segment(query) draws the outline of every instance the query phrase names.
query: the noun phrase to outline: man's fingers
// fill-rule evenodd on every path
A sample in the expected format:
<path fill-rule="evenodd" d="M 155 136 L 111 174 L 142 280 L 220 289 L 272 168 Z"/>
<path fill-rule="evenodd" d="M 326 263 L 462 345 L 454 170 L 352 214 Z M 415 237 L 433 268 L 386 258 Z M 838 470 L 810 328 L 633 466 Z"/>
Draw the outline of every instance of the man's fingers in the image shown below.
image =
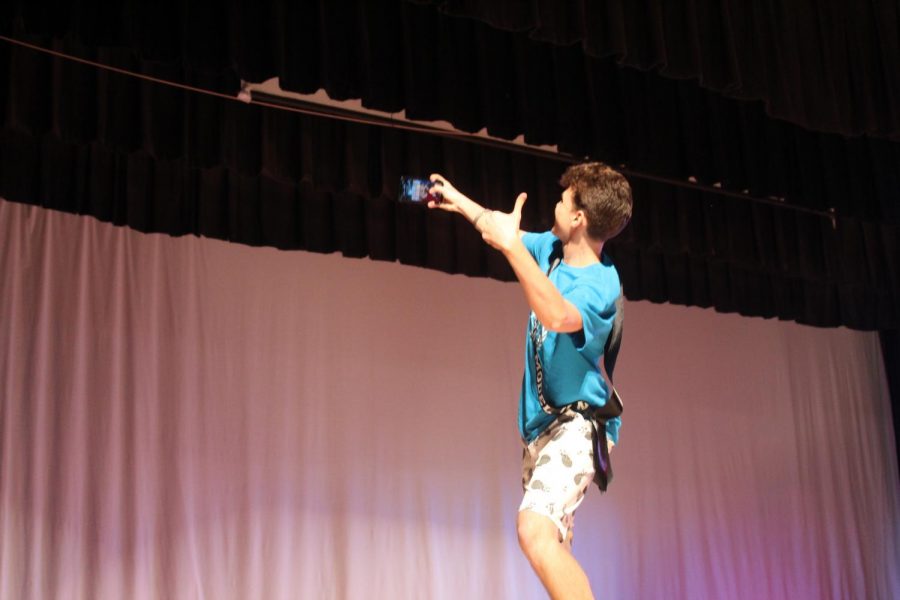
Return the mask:
<path fill-rule="evenodd" d="M 514 205 L 513 213 L 521 217 L 521 212 L 527 198 L 527 194 L 523 192 L 519 194 L 515 202 L 515 207 Z"/>
<path fill-rule="evenodd" d="M 441 201 L 431 200 L 427 202 L 427 207 L 430 209 L 439 209 L 450 212 L 458 212 L 454 206 L 450 203 Z"/>

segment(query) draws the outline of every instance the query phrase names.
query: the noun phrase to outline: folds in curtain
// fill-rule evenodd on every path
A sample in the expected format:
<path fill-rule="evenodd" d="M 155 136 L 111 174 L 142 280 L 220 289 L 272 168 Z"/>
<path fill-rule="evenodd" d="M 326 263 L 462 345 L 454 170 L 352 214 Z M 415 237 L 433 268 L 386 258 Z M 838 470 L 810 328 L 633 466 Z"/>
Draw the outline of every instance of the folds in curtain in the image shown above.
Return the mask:
<path fill-rule="evenodd" d="M 598 57 L 613 56 L 619 64 L 643 70 L 652 70 L 671 78 L 696 80 L 703 87 L 736 99 L 764 101 L 767 114 L 812 130 L 900 139 L 900 11 L 896 2 L 811 2 L 800 0 L 772 3 L 708 0 L 690 2 L 665 0 L 637 3 L 626 0 L 577 0 L 563 3 L 550 0 L 473 2 L 466 0 L 412 0 L 417 3 L 437 5 L 445 14 L 477 19 L 499 29 L 527 33 L 531 39 L 562 45 L 578 44 L 587 55 Z"/>
<path fill-rule="evenodd" d="M 146 235 L 86 218 L 0 200 L 0 464 L 0 597 L 4 600 L 107 600 L 303 598 L 530 600 L 546 596 L 517 545 L 514 515 L 521 493 L 515 411 L 527 306 L 518 287 L 391 265 L 185 237 Z M 615 458 L 618 479 L 603 497 L 591 491 L 579 511 L 574 550 L 601 597 L 677 600 L 720 597 L 731 600 L 888 599 L 900 596 L 900 490 L 878 344 L 875 334 L 751 319 L 668 305 L 630 302 L 627 355 L 617 366 L 617 382 L 631 398 Z"/>
<path fill-rule="evenodd" d="M 310 93 L 323 88 L 335 99 L 358 98 L 368 107 L 389 111 L 405 110 L 411 119 L 446 119 L 465 132 L 485 129 L 494 136 L 512 139 L 521 133 L 530 144 L 554 144 L 574 156 L 589 156 L 639 171 L 679 179 L 691 177 L 732 190 L 786 198 L 788 203 L 837 210 L 840 215 L 900 222 L 900 151 L 897 143 L 866 137 L 847 139 L 768 118 L 762 103 L 737 101 L 703 89 L 691 81 L 662 78 L 653 73 L 618 66 L 612 58 L 596 58 L 575 47 L 530 40 L 526 35 L 495 29 L 479 21 L 444 15 L 432 7 L 397 1 L 378 5 L 346 2 L 256 6 L 251 9 L 233 5 L 212 15 L 168 7 L 120 7 L 92 25 L 65 10 L 53 16 L 24 8 L 16 33 L 50 46 L 53 40 L 64 51 L 232 94 L 238 90 L 239 80 L 260 81 L 277 76 L 285 90 Z M 119 142 L 129 148 L 153 141 L 153 151 L 170 156 L 185 152 L 181 118 L 167 121 L 160 131 L 148 131 L 161 123 L 137 113 L 139 83 L 126 84 L 93 108 L 93 94 L 67 105 L 68 119 L 46 103 L 55 95 L 37 74 L 59 74 L 55 90 L 69 96 L 74 85 L 90 91 L 95 78 L 103 93 L 106 75 L 71 75 L 72 67 L 52 66 L 47 59 L 15 57 L 12 117 L 30 128 L 58 126 L 68 133 L 92 139 L 90 129 L 113 119 L 127 124 Z M 180 103 L 181 92 L 162 89 L 154 93 L 156 103 Z M 813 84 L 803 85 L 791 97 L 825 98 Z M 700 26 L 679 44 L 702 37 L 705 42 L 716 39 Z M 859 106 L 898 106 L 900 102 L 876 102 L 869 91 Z M 863 70 L 849 58 L 846 66 L 859 78 Z M 802 77 L 781 77 L 799 86 Z M 196 143 L 215 145 L 217 136 Z"/>
<path fill-rule="evenodd" d="M 559 192 L 556 181 L 565 163 L 449 140 L 261 108 L 159 86 L 73 64 L 46 59 L 30 51 L 9 48 L 8 77 L 17 82 L 5 95 L 7 124 L 0 137 L 0 192 L 10 199 L 85 214 L 143 231 L 201 235 L 243 243 L 394 260 L 448 272 L 511 279 L 509 268 L 463 221 L 394 202 L 400 175 L 432 172 L 437 169 L 492 208 L 506 209 L 519 190 L 530 193 L 524 228 L 549 228 Z M 629 297 L 713 307 L 723 311 L 783 318 L 818 325 L 845 325 L 864 329 L 896 327 L 900 292 L 900 265 L 895 226 L 839 215 L 834 229 L 828 219 L 633 177 L 638 207 L 633 224 L 608 247 L 620 266 Z M 860 190 L 832 170 L 818 171 L 812 161 L 801 171 L 819 190 Z M 843 146 L 835 140 L 835 153 L 852 156 L 851 147 L 866 149 L 879 142 L 858 140 Z M 138 70 L 175 74 L 176 68 L 144 61 Z M 823 172 L 830 185 L 816 185 Z M 647 126 L 646 135 L 666 129 Z"/>
<path fill-rule="evenodd" d="M 67 144 L 49 136 L 38 139 L 8 130 L 0 136 L 0 191 L 11 199 L 80 214 L 145 231 L 200 235 L 247 244 L 395 260 L 442 271 L 509 280 L 513 277 L 499 255 L 486 248 L 462 220 L 393 202 L 396 182 L 402 172 L 425 172 L 429 164 L 442 164 L 447 175 L 498 209 L 521 188 L 533 192 L 524 227 L 534 229 L 549 226 L 560 164 L 496 151 L 481 152 L 464 144 L 429 139 L 417 140 L 371 128 L 301 117 L 295 124 L 320 159 L 329 147 L 329 140 L 350 136 L 370 152 L 331 161 L 309 161 L 295 179 L 268 173 L 254 176 L 221 167 L 197 167 L 184 160 L 155 160 L 142 153 L 124 154 L 97 143 L 87 146 Z M 722 311 L 794 320 L 819 325 L 846 325 L 863 329 L 886 328 L 896 322 L 898 277 L 890 252 L 897 247 L 894 230 L 845 219 L 834 230 L 828 220 L 791 211 L 635 180 L 635 193 L 642 203 L 630 227 L 608 247 L 617 263 L 630 298 L 711 307 Z M 239 111 L 259 111 L 252 107 L 234 106 Z M 339 177 L 336 170 L 359 178 Z M 504 171 L 511 177 L 490 177 Z"/>
<path fill-rule="evenodd" d="M 278 74 L 290 89 L 313 91 L 323 86 L 338 97 L 365 97 L 384 110 L 411 108 L 424 96 L 392 73 L 401 69 L 418 82 L 429 83 L 435 71 L 456 85 L 479 80 L 478 69 L 467 73 L 452 68 L 452 61 L 475 54 L 485 59 L 510 57 L 494 44 L 484 46 L 489 37 L 527 39 L 573 48 L 577 53 L 596 58 L 611 58 L 621 65 L 678 79 L 692 79 L 705 88 L 736 99 L 762 101 L 768 114 L 811 130 L 899 139 L 900 127 L 900 12 L 896 2 L 810 2 L 802 0 L 766 4 L 715 0 L 632 2 L 617 0 L 579 0 L 561 3 L 549 0 L 472 2 L 465 0 L 425 0 L 366 3 L 357 0 L 253 3 L 230 2 L 211 9 L 168 2 L 145 5 L 121 2 L 103 6 L 82 2 L 63 4 L 19 0 L 7 3 L 0 26 L 9 32 L 18 17 L 29 30 L 58 36 L 70 35 L 92 46 L 121 45 L 158 60 L 180 57 L 193 66 L 236 67 L 243 78 L 257 82 Z M 478 109 L 477 93 L 469 103 L 459 96 L 454 101 Z M 488 28 L 511 32 L 515 36 L 490 34 Z"/>

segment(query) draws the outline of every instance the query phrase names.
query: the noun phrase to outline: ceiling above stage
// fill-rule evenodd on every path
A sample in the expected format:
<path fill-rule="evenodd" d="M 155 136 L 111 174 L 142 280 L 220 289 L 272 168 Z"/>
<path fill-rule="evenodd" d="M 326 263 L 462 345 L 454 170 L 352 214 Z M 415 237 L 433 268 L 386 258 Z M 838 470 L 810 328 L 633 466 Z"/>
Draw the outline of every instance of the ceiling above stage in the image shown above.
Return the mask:
<path fill-rule="evenodd" d="M 311 94 L 322 88 L 334 99 L 360 99 L 366 107 L 422 120 L 446 120 L 457 129 L 558 147 L 562 155 L 538 157 L 441 137 L 292 113 L 189 92 L 52 57 L 4 42 L 0 46 L 3 128 L 0 132 L 0 196 L 88 215 L 147 231 L 203 235 L 244 243 L 394 260 L 449 272 L 510 279 L 507 265 L 464 224 L 447 216 L 395 205 L 398 176 L 438 170 L 495 209 L 508 207 L 518 191 L 529 191 L 525 226 L 548 226 L 564 161 L 587 156 L 625 167 L 636 191 L 634 223 L 610 247 L 630 297 L 824 325 L 887 330 L 900 324 L 900 35 L 898 2 L 808 3 L 791 0 L 773 5 L 702 0 L 691 2 L 589 2 L 292 2 L 273 0 L 267 3 L 229 3 L 217 12 L 180 4 L 10 2 L 0 13 L 2 34 L 107 65 L 234 96 L 243 81 L 260 82 L 277 76 L 287 91 Z"/>

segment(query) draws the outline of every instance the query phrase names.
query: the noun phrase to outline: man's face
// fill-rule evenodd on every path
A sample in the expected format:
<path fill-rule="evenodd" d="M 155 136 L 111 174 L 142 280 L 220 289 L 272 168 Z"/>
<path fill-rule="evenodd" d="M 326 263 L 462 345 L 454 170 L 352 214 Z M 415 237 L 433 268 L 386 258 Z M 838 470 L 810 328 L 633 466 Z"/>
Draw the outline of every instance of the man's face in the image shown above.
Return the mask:
<path fill-rule="evenodd" d="M 572 188 L 570 187 L 563 191 L 559 200 L 555 207 L 555 218 L 552 232 L 561 240 L 566 242 L 569 237 L 570 233 L 577 217 L 578 210 L 574 205 Z"/>

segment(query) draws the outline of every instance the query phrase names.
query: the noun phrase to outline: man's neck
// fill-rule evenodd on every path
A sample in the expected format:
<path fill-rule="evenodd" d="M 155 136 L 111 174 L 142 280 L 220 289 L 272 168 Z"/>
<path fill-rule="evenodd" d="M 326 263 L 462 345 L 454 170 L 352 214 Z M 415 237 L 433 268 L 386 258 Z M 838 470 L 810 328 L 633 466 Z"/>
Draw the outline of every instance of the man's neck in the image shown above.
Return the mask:
<path fill-rule="evenodd" d="M 571 240 L 563 244 L 563 260 L 567 265 L 575 267 L 583 267 L 598 263 L 602 252 L 603 242 L 595 242 L 581 236 L 578 240 Z"/>

